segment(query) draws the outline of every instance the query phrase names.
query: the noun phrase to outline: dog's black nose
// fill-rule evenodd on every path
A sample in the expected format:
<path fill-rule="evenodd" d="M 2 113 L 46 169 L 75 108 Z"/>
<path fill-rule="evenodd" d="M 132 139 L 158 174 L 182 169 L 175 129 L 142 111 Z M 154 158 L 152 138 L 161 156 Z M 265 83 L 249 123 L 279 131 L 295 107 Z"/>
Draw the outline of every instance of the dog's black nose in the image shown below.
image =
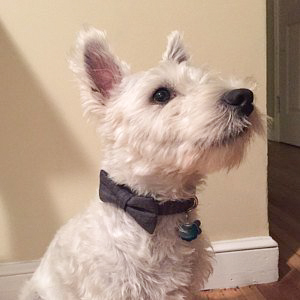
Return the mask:
<path fill-rule="evenodd" d="M 228 104 L 232 106 L 234 106 L 238 108 L 241 113 L 247 116 L 249 116 L 252 112 L 254 108 L 252 102 L 253 104 L 253 93 L 251 90 L 242 88 L 240 89 L 235 89 L 225 93 L 222 97 L 222 100 Z"/>

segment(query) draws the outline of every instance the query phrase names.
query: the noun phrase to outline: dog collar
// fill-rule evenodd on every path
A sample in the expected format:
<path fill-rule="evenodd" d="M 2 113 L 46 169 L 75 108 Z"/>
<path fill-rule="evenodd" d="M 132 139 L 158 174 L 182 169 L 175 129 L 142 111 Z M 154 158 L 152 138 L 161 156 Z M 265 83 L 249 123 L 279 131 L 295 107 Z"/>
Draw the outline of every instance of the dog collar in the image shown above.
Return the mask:
<path fill-rule="evenodd" d="M 109 176 L 107 172 L 101 169 L 100 174 L 100 179 L 99 196 L 102 201 L 114 204 L 116 206 L 122 209 L 127 213 L 145 230 L 149 233 L 152 234 L 156 228 L 158 216 L 161 215 L 169 215 L 183 213 L 187 213 L 196 207 L 198 203 L 197 198 L 171 200 L 160 202 L 149 196 L 141 196 L 132 191 L 128 186 L 116 184 Z M 200 225 L 200 221 L 196 221 L 191 224 L 187 223 L 179 226 L 179 234 L 182 239 L 187 240 L 195 239 L 201 232 Z M 191 235 L 192 234 L 193 238 L 188 238 L 187 235 Z M 183 233 L 184 237 L 181 236 Z"/>

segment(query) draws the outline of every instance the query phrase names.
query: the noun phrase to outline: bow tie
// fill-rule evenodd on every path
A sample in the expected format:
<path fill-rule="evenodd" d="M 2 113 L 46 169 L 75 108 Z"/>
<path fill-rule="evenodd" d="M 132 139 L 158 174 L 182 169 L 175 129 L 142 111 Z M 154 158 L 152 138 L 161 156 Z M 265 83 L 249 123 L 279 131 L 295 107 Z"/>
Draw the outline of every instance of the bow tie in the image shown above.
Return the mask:
<path fill-rule="evenodd" d="M 125 185 L 118 185 L 111 179 L 109 177 L 108 173 L 101 169 L 100 176 L 100 184 L 99 193 L 100 199 L 104 202 L 111 203 L 120 208 L 130 215 L 139 225 L 149 233 L 152 234 L 156 228 L 158 216 L 161 215 L 169 215 L 182 213 L 186 213 L 197 205 L 197 203 L 194 198 L 177 200 L 171 200 L 160 202 L 149 196 L 140 196 L 133 192 L 130 188 Z"/>

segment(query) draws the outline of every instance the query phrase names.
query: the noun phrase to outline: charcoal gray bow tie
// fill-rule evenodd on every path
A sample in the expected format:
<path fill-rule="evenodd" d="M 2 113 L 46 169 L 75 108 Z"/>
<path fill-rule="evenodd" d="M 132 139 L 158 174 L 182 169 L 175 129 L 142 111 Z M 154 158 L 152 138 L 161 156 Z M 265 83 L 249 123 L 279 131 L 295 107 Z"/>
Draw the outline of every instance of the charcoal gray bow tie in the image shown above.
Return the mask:
<path fill-rule="evenodd" d="M 99 196 L 102 201 L 112 203 L 126 212 L 144 229 L 151 234 L 154 232 L 157 222 L 158 215 L 168 215 L 188 212 L 191 209 L 195 207 L 195 198 L 176 200 L 170 200 L 162 202 L 162 203 L 149 196 L 140 196 L 130 190 L 130 188 L 124 185 L 118 185 L 111 179 L 106 171 L 101 170 L 100 175 L 100 181 Z"/>

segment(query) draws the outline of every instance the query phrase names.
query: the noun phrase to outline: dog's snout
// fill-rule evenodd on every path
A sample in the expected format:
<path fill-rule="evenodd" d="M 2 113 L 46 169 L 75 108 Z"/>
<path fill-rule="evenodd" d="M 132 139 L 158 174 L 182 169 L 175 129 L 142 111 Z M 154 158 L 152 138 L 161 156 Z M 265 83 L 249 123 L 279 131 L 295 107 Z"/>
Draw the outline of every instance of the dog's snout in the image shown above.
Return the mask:
<path fill-rule="evenodd" d="M 242 105 L 248 103 L 252 103 L 253 101 L 253 93 L 251 90 L 247 89 L 234 89 L 224 94 L 223 98 L 226 103 L 232 105 L 237 106 Z"/>
<path fill-rule="evenodd" d="M 228 92 L 223 95 L 222 100 L 228 104 L 232 106 L 234 106 L 238 108 L 241 113 L 247 116 L 249 116 L 252 112 L 254 108 L 252 102 L 253 104 L 253 93 L 251 90 L 242 88 L 240 89 L 235 89 Z"/>

